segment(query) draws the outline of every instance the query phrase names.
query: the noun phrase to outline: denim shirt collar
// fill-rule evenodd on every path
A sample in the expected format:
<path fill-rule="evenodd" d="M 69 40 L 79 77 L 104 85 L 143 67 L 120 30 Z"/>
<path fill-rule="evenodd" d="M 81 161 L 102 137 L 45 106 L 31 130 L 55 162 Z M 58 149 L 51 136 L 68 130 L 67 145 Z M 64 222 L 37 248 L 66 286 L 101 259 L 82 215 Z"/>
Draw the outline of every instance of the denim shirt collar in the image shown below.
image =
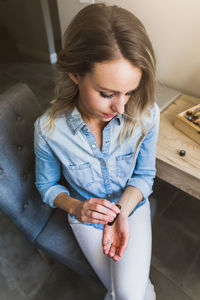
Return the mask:
<path fill-rule="evenodd" d="M 76 107 L 75 107 L 72 112 L 72 113 L 67 115 L 66 118 L 67 118 L 67 122 L 69 126 L 73 132 L 74 136 L 79 130 L 82 130 L 80 129 L 86 125 L 86 124 L 83 120 L 80 113 Z M 121 125 L 121 123 L 123 116 L 118 114 L 116 114 L 116 115 L 111 121 L 114 119 L 118 120 L 118 125 Z"/>

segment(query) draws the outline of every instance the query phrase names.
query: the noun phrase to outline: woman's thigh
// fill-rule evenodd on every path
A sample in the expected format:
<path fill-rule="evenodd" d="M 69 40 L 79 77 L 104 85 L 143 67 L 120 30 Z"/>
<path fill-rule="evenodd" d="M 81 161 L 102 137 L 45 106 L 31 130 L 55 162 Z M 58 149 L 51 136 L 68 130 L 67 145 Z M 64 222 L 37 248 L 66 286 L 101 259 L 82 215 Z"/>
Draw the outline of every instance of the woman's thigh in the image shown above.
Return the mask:
<path fill-rule="evenodd" d="M 137 209 L 131 217 L 129 217 L 130 225 L 130 238 L 128 246 L 121 259 L 119 262 L 114 262 L 113 260 L 103 253 L 102 240 L 102 231 L 91 226 L 87 226 L 76 220 L 75 220 L 68 216 L 69 222 L 76 238 L 85 256 L 106 288 L 110 291 L 110 299 L 123 300 L 123 299 L 128 300 L 154 300 L 155 296 L 153 288 L 149 280 L 149 273 L 151 258 L 151 245 L 152 241 L 150 209 L 149 200 L 147 199 L 146 203 Z"/>
<path fill-rule="evenodd" d="M 95 271 L 97 275 L 107 289 L 108 291 L 110 288 L 110 260 L 108 256 L 103 253 L 102 240 L 102 230 L 97 229 L 91 226 L 85 225 L 78 221 L 79 220 L 72 219 L 68 214 L 68 217 L 69 223 L 71 227 L 81 249 L 90 264 Z"/>
<path fill-rule="evenodd" d="M 144 205 L 138 208 L 130 218 L 129 216 L 130 224 L 130 238 L 128 246 L 121 259 L 118 263 L 111 261 L 112 284 L 114 292 L 116 299 L 124 300 L 135 299 L 140 300 L 144 300 L 155 299 L 154 291 L 152 286 L 149 280 L 149 273 L 151 260 L 152 242 L 151 220 L 149 199 L 148 198 Z"/>

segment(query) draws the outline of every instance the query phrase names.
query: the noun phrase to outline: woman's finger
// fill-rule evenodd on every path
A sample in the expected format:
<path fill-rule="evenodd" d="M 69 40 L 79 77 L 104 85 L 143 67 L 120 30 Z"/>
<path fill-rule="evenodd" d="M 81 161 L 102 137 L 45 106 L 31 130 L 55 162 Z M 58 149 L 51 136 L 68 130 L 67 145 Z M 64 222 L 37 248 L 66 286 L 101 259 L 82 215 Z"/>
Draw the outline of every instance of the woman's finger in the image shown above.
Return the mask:
<path fill-rule="evenodd" d="M 120 256 L 116 254 L 113 258 L 114 261 L 118 261 L 122 258 Z"/>
<path fill-rule="evenodd" d="M 108 221 L 102 219 L 102 220 L 89 217 L 85 217 L 83 221 L 84 222 L 88 223 L 101 224 L 106 225 Z"/>
<path fill-rule="evenodd" d="M 108 240 L 107 245 L 106 243 L 103 247 L 105 255 L 106 254 L 108 254 L 111 246 L 110 240 L 109 242 Z"/>
<path fill-rule="evenodd" d="M 114 257 L 116 253 L 116 246 L 113 244 L 112 244 L 109 251 L 108 255 L 111 257 Z"/>
<path fill-rule="evenodd" d="M 82 222 L 96 223 L 103 224 L 107 224 L 109 219 L 107 216 L 105 219 L 104 215 L 99 213 L 95 214 L 95 211 L 92 210 L 93 206 L 91 199 L 90 199 L 86 201 L 82 204 L 82 210 L 81 215 L 82 213 Z"/>
<path fill-rule="evenodd" d="M 93 203 L 99 204 L 107 209 L 108 209 L 115 213 L 115 215 L 119 213 L 120 213 L 120 209 L 113 203 L 105 199 L 97 198 L 92 198 L 88 200 L 88 202 Z"/>
<path fill-rule="evenodd" d="M 92 218 L 90 219 L 95 219 L 103 221 L 106 223 L 108 222 L 112 222 L 112 221 L 114 218 L 114 216 L 108 216 L 106 215 L 93 210 L 88 210 L 87 213 L 87 217 Z"/>
<path fill-rule="evenodd" d="M 107 215 L 107 216 L 115 218 L 117 214 L 113 211 L 114 210 L 109 209 L 100 203 L 92 203 L 91 206 L 91 210 L 93 210 L 105 215 Z"/>
<path fill-rule="evenodd" d="M 88 200 L 83 206 L 84 215 L 92 219 L 96 219 L 104 221 L 104 225 L 105 224 L 109 222 L 112 222 L 116 216 L 116 213 L 115 213 L 111 210 L 105 207 L 101 204 L 98 202 L 94 202 L 94 200 Z"/>
<path fill-rule="evenodd" d="M 112 238 L 107 229 L 109 229 L 105 226 L 103 231 L 102 244 L 103 250 L 105 254 L 108 254 L 109 251 L 112 243 Z"/>

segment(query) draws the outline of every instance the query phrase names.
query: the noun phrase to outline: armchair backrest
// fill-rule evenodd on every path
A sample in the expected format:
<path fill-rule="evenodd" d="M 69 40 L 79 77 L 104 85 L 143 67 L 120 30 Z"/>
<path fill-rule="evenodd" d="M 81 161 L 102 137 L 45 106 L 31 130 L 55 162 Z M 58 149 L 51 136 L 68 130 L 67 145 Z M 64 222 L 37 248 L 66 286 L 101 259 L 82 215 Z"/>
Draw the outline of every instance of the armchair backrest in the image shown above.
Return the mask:
<path fill-rule="evenodd" d="M 33 140 L 34 134 L 34 123 L 38 116 L 42 115 L 42 110 L 34 95 L 27 85 L 20 83 L 12 87 L 7 91 L 0 95 L 0 208 L 25 235 L 33 243 L 38 235 L 46 224 L 52 213 L 52 208 L 43 204 L 40 196 L 34 185 L 35 176 Z"/>

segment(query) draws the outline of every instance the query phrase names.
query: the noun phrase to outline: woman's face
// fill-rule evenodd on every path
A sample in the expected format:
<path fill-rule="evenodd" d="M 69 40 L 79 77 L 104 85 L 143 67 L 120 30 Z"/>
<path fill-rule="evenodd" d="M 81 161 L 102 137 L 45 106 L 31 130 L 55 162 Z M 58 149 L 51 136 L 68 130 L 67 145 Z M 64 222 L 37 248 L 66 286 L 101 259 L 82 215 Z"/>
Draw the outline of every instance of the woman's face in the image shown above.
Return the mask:
<path fill-rule="evenodd" d="M 111 61 L 103 61 L 105 62 L 95 64 L 93 70 L 82 77 L 78 75 L 70 74 L 69 75 L 74 82 L 79 85 L 79 95 L 77 107 L 81 113 L 84 120 L 96 122 L 98 124 L 108 122 L 117 114 L 123 114 L 125 105 L 134 91 L 139 85 L 142 75 L 141 69 L 132 65 L 129 61 L 123 58 Z"/>

